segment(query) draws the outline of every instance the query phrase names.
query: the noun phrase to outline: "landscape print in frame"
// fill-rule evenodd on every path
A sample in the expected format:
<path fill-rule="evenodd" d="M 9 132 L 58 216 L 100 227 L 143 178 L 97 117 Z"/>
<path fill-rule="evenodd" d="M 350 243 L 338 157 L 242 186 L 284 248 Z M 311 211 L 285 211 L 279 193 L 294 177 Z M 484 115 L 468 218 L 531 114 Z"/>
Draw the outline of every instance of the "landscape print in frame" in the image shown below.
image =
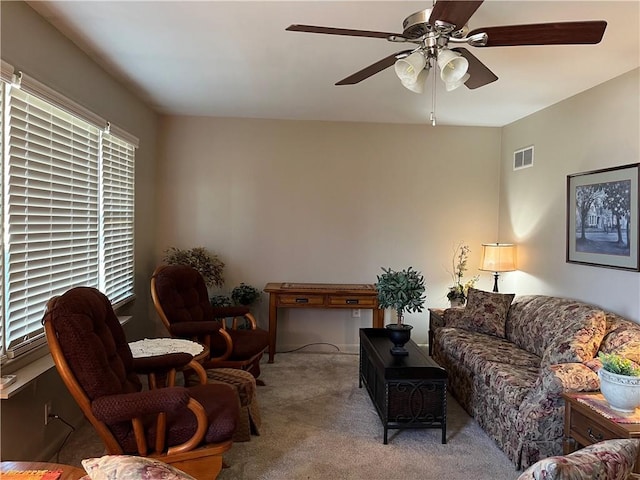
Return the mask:
<path fill-rule="evenodd" d="M 638 189 L 640 178 L 640 163 L 627 165 L 571 175 L 567 175 L 567 262 L 636 271 L 640 271 L 639 257 L 640 253 L 638 237 L 640 233 L 638 221 L 639 202 Z"/>

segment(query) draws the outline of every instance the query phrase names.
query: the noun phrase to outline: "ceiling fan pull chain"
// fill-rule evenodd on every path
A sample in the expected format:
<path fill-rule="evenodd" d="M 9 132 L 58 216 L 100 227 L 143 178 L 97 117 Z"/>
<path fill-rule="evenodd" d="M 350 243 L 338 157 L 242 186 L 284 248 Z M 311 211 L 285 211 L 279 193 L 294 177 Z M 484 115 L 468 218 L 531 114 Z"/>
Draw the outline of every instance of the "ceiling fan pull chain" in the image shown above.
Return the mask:
<path fill-rule="evenodd" d="M 433 79 L 432 84 L 432 107 L 430 115 L 430 119 L 432 126 L 436 127 L 436 114 L 435 116 L 436 108 L 436 85 L 437 87 L 435 71 L 434 69 L 434 73 L 432 76 Z"/>

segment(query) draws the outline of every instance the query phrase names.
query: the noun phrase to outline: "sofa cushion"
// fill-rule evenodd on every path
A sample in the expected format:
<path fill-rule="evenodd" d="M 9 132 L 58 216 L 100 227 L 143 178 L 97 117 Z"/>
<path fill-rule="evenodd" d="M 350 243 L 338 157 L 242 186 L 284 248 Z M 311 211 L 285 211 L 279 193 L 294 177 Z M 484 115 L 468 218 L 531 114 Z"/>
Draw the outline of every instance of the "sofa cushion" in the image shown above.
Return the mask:
<path fill-rule="evenodd" d="M 600 442 L 564 456 L 553 456 L 539 461 L 527 469 L 519 476 L 517 480 L 595 480 L 624 480 L 629 477 L 640 445 L 640 441 L 633 439 L 617 439 Z"/>
<path fill-rule="evenodd" d="M 479 369 L 478 375 L 482 377 L 484 384 L 488 387 L 491 394 L 499 398 L 501 402 L 505 403 L 517 409 L 536 382 L 539 374 L 539 368 L 532 366 L 522 366 L 503 363 L 491 362 L 484 362 Z"/>
<path fill-rule="evenodd" d="M 504 338 L 505 336 L 505 324 L 509 307 L 514 298 L 515 294 L 502 294 L 478 290 L 473 288 L 469 288 L 468 295 L 467 304 L 463 311 L 463 314 L 455 319 L 452 324 L 446 323 L 450 326 Z"/>
<path fill-rule="evenodd" d="M 509 310 L 506 326 L 506 338 L 528 351 L 541 357 L 543 365 L 571 362 L 586 362 L 594 357 L 605 333 L 606 321 L 604 312 L 596 307 L 576 300 L 538 295 L 517 297 Z"/>
<path fill-rule="evenodd" d="M 459 363 L 467 365 L 472 371 L 477 372 L 480 364 L 488 362 L 507 362 L 512 365 L 538 368 L 541 359 L 521 349 L 507 340 L 493 336 L 456 328 L 443 327 L 437 330 L 437 339 L 438 347 L 448 357 L 452 358 Z"/>

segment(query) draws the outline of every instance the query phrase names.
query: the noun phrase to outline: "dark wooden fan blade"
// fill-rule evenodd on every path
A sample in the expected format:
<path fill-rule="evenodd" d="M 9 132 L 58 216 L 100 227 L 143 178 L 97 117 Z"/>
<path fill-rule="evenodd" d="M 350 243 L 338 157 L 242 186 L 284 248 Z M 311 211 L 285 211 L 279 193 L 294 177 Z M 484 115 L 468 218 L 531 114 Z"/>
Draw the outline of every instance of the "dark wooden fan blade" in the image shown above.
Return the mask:
<path fill-rule="evenodd" d="M 465 86 L 470 89 L 475 89 L 483 86 L 498 80 L 498 77 L 476 57 L 469 51 L 463 48 L 453 48 L 452 50 L 461 54 L 470 63 L 467 72 L 471 77 L 465 82 Z"/>
<path fill-rule="evenodd" d="M 433 8 L 430 16 L 429 23 L 433 25 L 437 19 L 454 25 L 459 29 L 463 27 L 483 2 L 483 0 L 470 1 L 466 0 L 437 0 Z"/>
<path fill-rule="evenodd" d="M 479 28 L 469 32 L 468 36 L 483 32 L 488 35 L 488 41 L 485 47 L 504 46 L 580 44 L 595 44 L 600 43 L 607 25 L 607 21 L 580 21 L 578 22 L 564 22 L 537 24 L 503 26 Z"/>
<path fill-rule="evenodd" d="M 371 65 L 370 65 L 359 71 L 339 81 L 334 85 L 352 85 L 358 83 L 387 68 L 394 64 L 398 58 L 410 54 L 412 50 L 406 50 L 388 56 Z"/>
<path fill-rule="evenodd" d="M 381 38 L 385 39 L 391 36 L 397 36 L 402 37 L 402 34 L 398 34 L 394 33 L 373 31 L 348 29 L 306 25 L 293 24 L 286 28 L 286 31 L 291 31 L 337 35 L 362 37 Z"/>

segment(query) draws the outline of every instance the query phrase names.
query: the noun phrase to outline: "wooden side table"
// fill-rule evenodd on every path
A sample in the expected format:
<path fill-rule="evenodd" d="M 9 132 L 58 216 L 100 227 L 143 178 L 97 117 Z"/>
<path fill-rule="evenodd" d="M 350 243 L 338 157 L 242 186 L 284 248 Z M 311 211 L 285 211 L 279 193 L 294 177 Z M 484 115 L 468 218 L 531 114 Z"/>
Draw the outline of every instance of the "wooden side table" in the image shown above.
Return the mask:
<path fill-rule="evenodd" d="M 440 327 L 444 326 L 444 309 L 440 308 L 429 308 L 430 315 L 429 318 L 428 343 L 428 352 L 429 356 L 432 356 L 433 345 L 435 333 L 435 330 Z"/>
<path fill-rule="evenodd" d="M 577 395 L 586 395 L 582 393 L 578 394 L 572 393 L 564 393 L 563 397 L 565 401 L 565 416 L 563 450 L 564 454 L 572 453 L 580 448 L 605 440 L 632 438 L 640 439 L 640 424 L 622 423 L 617 423 L 605 417 L 593 409 L 577 400 Z M 634 472 L 640 473 L 640 453 L 635 464 Z"/>
<path fill-rule="evenodd" d="M 128 344 L 131 350 L 132 356 L 136 358 L 154 356 L 175 353 L 189 353 L 194 357 L 183 370 L 183 374 L 188 375 L 189 371 L 194 371 L 198 376 L 201 383 L 206 383 L 206 373 L 201 364 L 209 355 L 209 349 L 207 346 L 197 342 L 185 339 L 178 339 L 171 337 L 158 337 L 160 338 L 146 339 L 130 342 Z M 148 377 L 150 389 L 167 384 L 170 386 L 174 384 L 175 378 L 161 378 L 154 373 L 150 373 Z"/>

